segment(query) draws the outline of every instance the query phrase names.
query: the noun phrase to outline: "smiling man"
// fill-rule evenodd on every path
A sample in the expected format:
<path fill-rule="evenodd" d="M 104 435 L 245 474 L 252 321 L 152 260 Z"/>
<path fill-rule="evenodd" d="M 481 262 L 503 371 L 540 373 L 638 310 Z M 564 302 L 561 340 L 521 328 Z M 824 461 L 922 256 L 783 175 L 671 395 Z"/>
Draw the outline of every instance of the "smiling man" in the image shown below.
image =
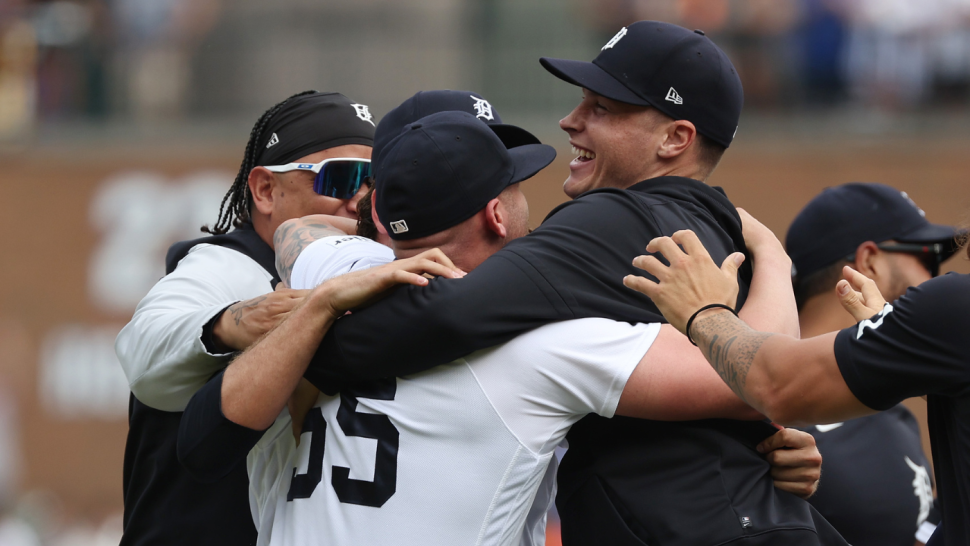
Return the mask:
<path fill-rule="evenodd" d="M 698 231 L 720 259 L 745 248 L 740 215 L 723 193 L 704 184 L 737 129 L 742 103 L 741 83 L 726 55 L 702 34 L 665 23 L 642 21 L 620 31 L 593 63 L 543 58 L 542 63 L 557 76 L 584 89 L 584 100 L 560 124 L 583 157 L 574 160 L 564 190 L 576 199 L 555 209 L 533 233 L 508 244 L 461 280 L 440 279 L 426 287 L 402 288 L 378 303 L 338 321 L 324 339 L 305 376 L 328 393 L 350 383 L 415 373 L 501 343 L 547 323 L 595 316 L 638 324 L 662 321 L 649 297 L 631 297 L 621 281 L 624 272 L 635 272 L 629 258 L 641 252 L 643 241 L 687 227 Z M 845 544 L 803 500 L 773 487 L 771 468 L 754 448 L 775 430 L 765 423 L 709 419 L 710 399 L 659 389 L 642 395 L 654 403 L 654 418 L 691 413 L 695 422 L 671 423 L 623 418 L 588 417 L 573 427 L 560 476 L 559 505 L 565 544 L 669 544 L 706 546 L 744 539 L 746 544 Z M 758 268 L 742 270 L 741 279 L 749 303 L 771 294 L 789 294 L 790 261 L 775 244 L 749 246 L 758 257 Z M 755 321 L 775 331 L 797 334 L 794 299 L 774 298 Z M 651 349 L 654 354 L 686 359 L 697 350 L 666 324 Z M 782 471 L 773 475 L 779 485 L 806 497 L 814 491 L 814 478 Z M 771 287 L 771 282 L 782 282 L 782 290 L 747 291 L 749 284 Z M 770 455 L 776 461 L 795 452 L 782 450 Z"/>

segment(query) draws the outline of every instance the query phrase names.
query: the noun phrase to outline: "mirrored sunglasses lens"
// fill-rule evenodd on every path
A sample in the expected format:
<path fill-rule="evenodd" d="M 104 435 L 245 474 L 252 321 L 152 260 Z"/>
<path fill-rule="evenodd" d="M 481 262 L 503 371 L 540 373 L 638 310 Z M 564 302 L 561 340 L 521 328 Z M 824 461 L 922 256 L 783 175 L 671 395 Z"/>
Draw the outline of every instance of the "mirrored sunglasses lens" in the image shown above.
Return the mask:
<path fill-rule="evenodd" d="M 352 161 L 338 161 L 325 164 L 315 180 L 314 191 L 319 194 L 339 199 L 350 199 L 357 193 L 362 183 L 370 175 L 370 164 L 366 162 Z"/>

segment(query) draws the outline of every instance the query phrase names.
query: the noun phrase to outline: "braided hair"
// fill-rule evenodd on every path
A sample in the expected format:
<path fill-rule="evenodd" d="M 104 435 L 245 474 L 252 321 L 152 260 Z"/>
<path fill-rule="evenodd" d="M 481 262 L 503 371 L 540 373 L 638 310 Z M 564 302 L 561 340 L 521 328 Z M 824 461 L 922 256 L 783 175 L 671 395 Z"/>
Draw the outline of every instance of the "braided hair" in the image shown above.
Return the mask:
<path fill-rule="evenodd" d="M 262 133 L 271 120 L 291 99 L 318 92 L 314 90 L 309 90 L 291 96 L 264 112 L 257 121 L 253 128 L 246 146 L 244 157 L 239 170 L 233 183 L 221 202 L 217 221 L 211 229 L 208 224 L 201 226 L 202 232 L 214 235 L 224 234 L 228 232 L 231 227 L 239 227 L 243 224 L 250 221 L 250 208 L 252 204 L 252 197 L 248 183 L 249 173 L 256 167 L 255 162 L 258 155 L 258 144 L 262 139 Z"/>

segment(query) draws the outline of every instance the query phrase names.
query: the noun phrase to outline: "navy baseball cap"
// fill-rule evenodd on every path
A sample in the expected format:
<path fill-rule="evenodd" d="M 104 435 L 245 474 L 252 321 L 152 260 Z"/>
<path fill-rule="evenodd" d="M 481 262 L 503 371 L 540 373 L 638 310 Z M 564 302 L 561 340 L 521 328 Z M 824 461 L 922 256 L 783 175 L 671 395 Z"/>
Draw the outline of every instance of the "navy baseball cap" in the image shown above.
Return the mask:
<path fill-rule="evenodd" d="M 513 125 L 503 123 L 498 113 L 491 104 L 477 93 L 469 91 L 447 90 L 433 90 L 431 91 L 420 91 L 389 112 L 380 121 L 375 132 L 372 171 L 376 177 L 384 148 L 393 138 L 399 135 L 405 126 L 434 113 L 449 111 L 467 112 L 487 124 L 508 149 L 527 144 L 541 144 L 540 140 L 526 130 Z"/>
<path fill-rule="evenodd" d="M 876 243 L 892 240 L 902 243 L 941 244 L 940 261 L 947 259 L 958 249 L 957 239 L 959 232 L 954 227 L 930 223 L 923 212 L 906 193 L 886 185 L 877 183 L 850 183 L 826 189 L 806 205 L 793 221 L 786 236 L 786 249 L 793 262 L 793 274 L 803 278 L 853 254 L 860 244 L 870 240 Z"/>
<path fill-rule="evenodd" d="M 700 133 L 726 147 L 731 144 L 737 129 L 743 102 L 743 90 L 739 76 L 725 53 L 699 30 L 692 31 L 669 23 L 653 21 L 639 21 L 621 29 L 601 50 L 600 54 L 591 62 L 549 58 L 540 58 L 541 65 L 558 78 L 618 102 L 656 108 L 673 119 L 691 121 Z"/>
<path fill-rule="evenodd" d="M 509 186 L 530 178 L 554 160 L 557 152 L 551 146 L 540 144 L 526 144 L 508 150 L 488 125 L 467 112 L 447 111 L 430 115 L 405 126 L 400 134 L 386 145 L 380 182 L 376 186 L 376 212 L 392 240 L 409 240 L 428 236 L 458 224 L 477 213 Z"/>

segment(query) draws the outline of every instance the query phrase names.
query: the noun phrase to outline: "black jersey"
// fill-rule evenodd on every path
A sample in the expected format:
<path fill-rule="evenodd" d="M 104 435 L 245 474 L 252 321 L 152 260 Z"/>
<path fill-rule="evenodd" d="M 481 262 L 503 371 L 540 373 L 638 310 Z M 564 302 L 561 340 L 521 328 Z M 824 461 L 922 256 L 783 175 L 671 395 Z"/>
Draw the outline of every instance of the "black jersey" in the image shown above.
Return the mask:
<path fill-rule="evenodd" d="M 198 482 L 183 468 L 177 457 L 177 441 L 182 412 L 166 412 L 146 406 L 132 395 L 129 407 L 129 431 L 125 450 L 123 475 L 124 513 L 124 531 L 121 546 L 214 545 L 238 546 L 256 543 L 256 534 L 248 499 L 249 483 L 245 465 L 238 465 L 227 475 L 211 483 Z M 274 284 L 280 281 L 275 270 L 275 255 L 270 247 L 260 239 L 249 223 L 226 235 L 206 237 L 173 245 L 166 258 L 166 271 L 170 274 L 191 248 L 200 243 L 220 245 L 240 252 L 250 257 L 272 275 Z"/>
<path fill-rule="evenodd" d="M 643 274 L 630 263 L 652 238 L 684 229 L 694 230 L 717 262 L 736 251 L 745 251 L 739 215 L 724 194 L 698 181 L 677 177 L 662 177 L 638 183 L 627 190 L 597 189 L 559 207 L 531 234 L 512 242 L 462 279 L 437 279 L 425 287 L 404 286 L 374 305 L 338 320 L 325 338 L 305 377 L 326 392 L 346 383 L 415 373 L 506 341 L 526 331 L 550 322 L 594 316 L 629 322 L 666 322 L 649 298 L 622 285 L 624 274 Z M 563 539 L 565 544 L 665 544 L 709 546 L 739 539 L 747 545 L 772 544 L 806 545 L 846 544 L 806 502 L 773 487 L 768 463 L 752 447 L 774 431 L 763 423 L 719 420 L 684 423 L 662 423 L 637 419 L 585 417 L 569 434 L 570 449 L 561 468 L 557 505 L 563 518 Z M 752 274 L 747 261 L 740 271 L 739 305 L 743 303 Z"/>
<path fill-rule="evenodd" d="M 924 522 L 939 523 L 939 516 L 935 509 L 930 474 L 931 470 L 921 445 L 919 425 L 906 406 L 898 405 L 884 412 L 839 423 L 809 427 L 805 430 L 813 435 L 824 461 L 823 476 L 818 491 L 809 501 L 853 546 L 912 546 L 916 532 Z"/>
<path fill-rule="evenodd" d="M 877 315 L 839 333 L 835 342 L 835 355 L 846 384 L 861 402 L 875 410 L 887 410 L 905 398 L 928 394 L 928 422 L 946 546 L 970 545 L 970 276 L 951 273 L 931 280 L 911 289 Z"/>

